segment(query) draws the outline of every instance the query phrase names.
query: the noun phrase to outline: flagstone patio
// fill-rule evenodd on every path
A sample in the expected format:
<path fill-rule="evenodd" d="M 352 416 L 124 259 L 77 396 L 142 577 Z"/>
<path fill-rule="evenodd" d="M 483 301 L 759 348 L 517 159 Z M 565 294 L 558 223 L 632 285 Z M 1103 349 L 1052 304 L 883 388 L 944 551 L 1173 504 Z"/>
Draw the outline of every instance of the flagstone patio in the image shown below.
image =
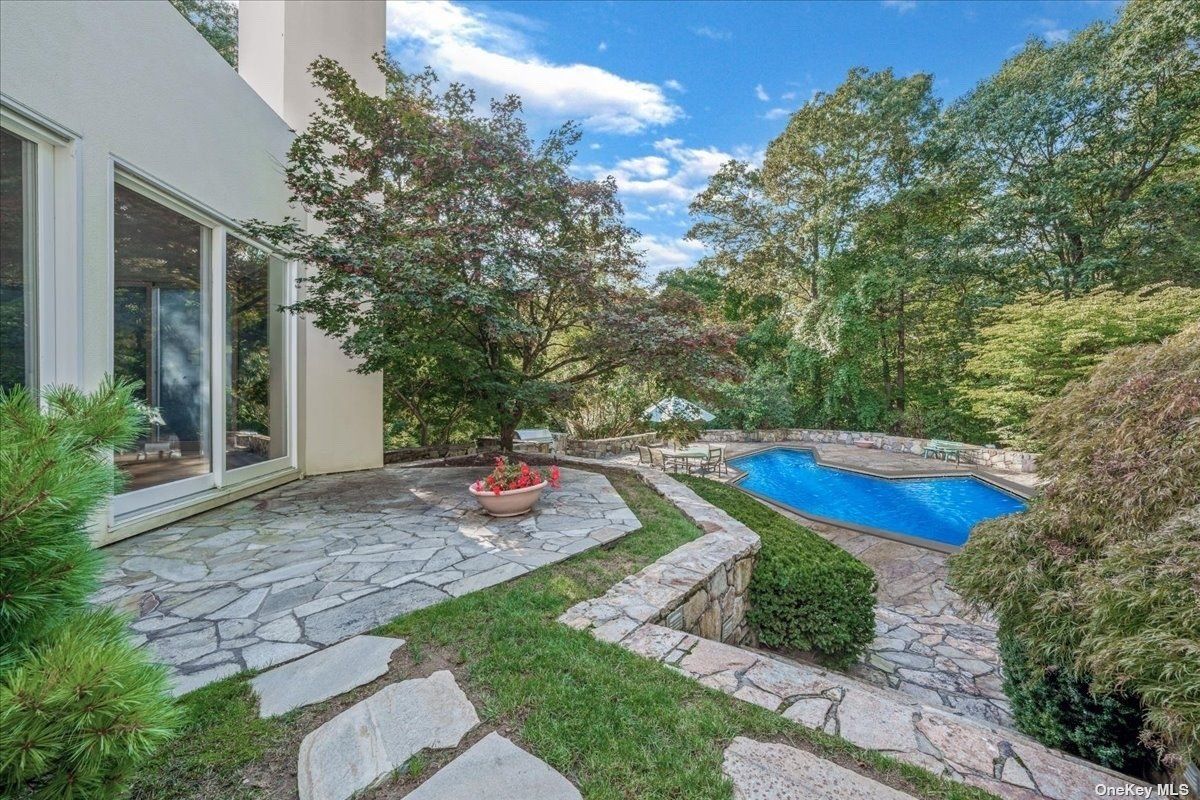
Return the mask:
<path fill-rule="evenodd" d="M 287 661 L 368 630 L 395 616 L 502 582 L 618 538 L 640 527 L 640 522 L 602 474 L 562 469 L 562 489 L 546 493 L 533 513 L 505 520 L 485 516 L 465 488 L 480 475 L 480 468 L 389 468 L 308 478 L 105 548 L 108 564 L 96 602 L 115 605 L 136 617 L 131 626 L 173 673 L 177 692 L 185 692 L 245 669 L 260 669 Z"/>

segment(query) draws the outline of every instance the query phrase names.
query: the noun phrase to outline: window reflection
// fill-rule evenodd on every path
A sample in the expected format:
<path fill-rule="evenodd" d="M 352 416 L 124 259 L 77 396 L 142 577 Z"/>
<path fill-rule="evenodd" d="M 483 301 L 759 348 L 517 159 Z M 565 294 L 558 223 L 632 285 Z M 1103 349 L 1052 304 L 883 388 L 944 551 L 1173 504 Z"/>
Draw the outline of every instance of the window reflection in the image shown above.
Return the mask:
<path fill-rule="evenodd" d="M 284 314 L 277 309 L 284 302 L 285 274 L 281 264 L 273 271 L 268 253 L 229 235 L 226 250 L 226 469 L 235 469 L 286 455 L 285 334 Z"/>
<path fill-rule="evenodd" d="M 151 428 L 132 449 L 117 456 L 117 463 L 129 478 L 124 491 L 132 491 L 210 472 L 211 468 L 208 333 L 209 328 L 208 271 L 205 265 L 206 227 L 119 184 L 114 193 L 114 375 L 143 383 L 138 396 L 150 407 Z"/>
<path fill-rule="evenodd" d="M 34 298 L 33 270 L 34 266 L 33 210 L 30 206 L 34 148 L 34 144 L 0 129 L 0 387 L 9 389 L 24 385 L 35 389 L 33 348 Z"/>

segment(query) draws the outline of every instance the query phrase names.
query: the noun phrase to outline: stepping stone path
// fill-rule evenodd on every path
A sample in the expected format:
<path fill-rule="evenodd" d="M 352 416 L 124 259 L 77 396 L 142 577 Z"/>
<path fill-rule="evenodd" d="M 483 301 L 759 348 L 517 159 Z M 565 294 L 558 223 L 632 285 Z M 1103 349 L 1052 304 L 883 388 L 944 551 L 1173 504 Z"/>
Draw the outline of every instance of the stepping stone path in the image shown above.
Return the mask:
<path fill-rule="evenodd" d="M 568 780 L 544 762 L 497 733 L 491 733 L 444 767 L 407 796 L 407 800 L 525 800 L 581 800 L 581 793 Z"/>
<path fill-rule="evenodd" d="M 480 723 L 476 711 L 449 671 L 441 670 L 426 678 L 412 679 L 389 685 L 328 721 L 305 737 L 300 746 L 297 774 L 299 800 L 344 800 L 380 781 L 423 749 L 456 747 L 466 733 Z"/>
<path fill-rule="evenodd" d="M 844 800 L 848 798 L 869 798 L 873 800 L 914 800 L 912 796 L 802 750 L 781 744 L 762 743 L 743 737 L 736 737 L 725 751 L 722 771 L 732 781 L 734 800 Z"/>
<path fill-rule="evenodd" d="M 264 718 L 283 714 L 294 709 L 328 699 L 370 682 L 387 672 L 392 653 L 405 643 L 403 639 L 361 635 L 262 673 L 249 682 L 260 701 L 259 716 Z"/>

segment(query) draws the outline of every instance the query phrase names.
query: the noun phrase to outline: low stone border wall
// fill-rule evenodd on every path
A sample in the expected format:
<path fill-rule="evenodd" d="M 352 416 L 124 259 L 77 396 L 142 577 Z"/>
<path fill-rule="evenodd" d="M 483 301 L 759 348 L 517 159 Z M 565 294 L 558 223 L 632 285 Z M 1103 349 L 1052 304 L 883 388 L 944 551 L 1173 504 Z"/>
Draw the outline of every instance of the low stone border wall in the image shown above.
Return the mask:
<path fill-rule="evenodd" d="M 566 455 L 588 458 L 601 458 L 611 455 L 617 455 L 634 452 L 638 445 L 646 445 L 656 442 L 659 438 L 657 433 L 652 431 L 643 433 L 611 438 L 586 440 L 576 439 L 567 439 L 565 443 L 565 451 Z"/>
<path fill-rule="evenodd" d="M 469 455 L 477 451 L 475 446 L 470 444 L 453 444 L 449 445 L 433 445 L 421 447 L 402 448 L 384 451 L 384 464 L 411 462 L 446 457 L 448 458 Z"/>
<path fill-rule="evenodd" d="M 725 642 L 742 643 L 752 638 L 745 616 L 748 607 L 747 593 L 754 562 L 761 545 L 758 534 L 705 501 L 690 489 L 662 473 L 648 469 L 627 467 L 705 532 L 701 537 L 680 547 L 635 574 L 620 581 L 599 598 L 577 604 L 563 614 L 559 620 L 576 629 L 589 630 L 599 639 L 616 643 L 643 624 L 650 623 Z"/>
<path fill-rule="evenodd" d="M 864 432 L 833 430 L 795 429 L 769 429 L 753 431 L 745 431 L 729 429 L 713 429 L 702 431 L 701 440 L 708 442 L 797 442 L 817 444 L 836 444 L 853 445 L 859 442 L 869 442 L 874 448 L 887 451 L 920 455 L 931 440 L 891 435 L 877 432 Z M 965 449 L 962 455 L 963 463 L 1024 473 L 1036 473 L 1036 454 L 1026 452 L 960 443 Z"/>

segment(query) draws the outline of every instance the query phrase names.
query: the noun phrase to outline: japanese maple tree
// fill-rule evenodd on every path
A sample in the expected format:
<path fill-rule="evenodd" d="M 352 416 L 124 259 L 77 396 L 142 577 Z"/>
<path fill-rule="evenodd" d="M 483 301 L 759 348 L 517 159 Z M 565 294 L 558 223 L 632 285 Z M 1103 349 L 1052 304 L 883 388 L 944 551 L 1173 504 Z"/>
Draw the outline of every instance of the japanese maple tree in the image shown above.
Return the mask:
<path fill-rule="evenodd" d="M 631 364 L 674 384 L 715 375 L 727 369 L 732 338 L 705 321 L 693 299 L 675 293 L 653 294 L 640 281 L 643 268 L 636 232 L 625 224 L 614 181 L 579 180 L 569 172 L 580 130 L 569 122 L 535 143 L 527 132 L 516 96 L 495 101 L 481 114 L 473 93 L 456 83 L 439 92 L 434 74 L 408 75 L 382 55 L 375 58 L 387 81 L 384 96 L 368 95 L 334 60 L 320 59 L 311 66 L 315 84 L 325 95 L 307 130 L 294 140 L 286 173 L 294 197 L 325 229 L 314 235 L 291 221 L 281 225 L 251 224 L 256 232 L 310 264 L 303 298 L 291 308 L 340 341 L 345 352 L 361 360 L 361 372 L 388 371 L 391 390 L 418 396 L 423 386 L 456 387 L 499 432 L 503 449 L 511 449 L 515 428 L 526 415 L 542 411 L 581 384 Z M 420 386 L 407 386 L 402 366 L 424 351 L 455 356 L 437 359 L 438 381 L 423 371 Z"/>

